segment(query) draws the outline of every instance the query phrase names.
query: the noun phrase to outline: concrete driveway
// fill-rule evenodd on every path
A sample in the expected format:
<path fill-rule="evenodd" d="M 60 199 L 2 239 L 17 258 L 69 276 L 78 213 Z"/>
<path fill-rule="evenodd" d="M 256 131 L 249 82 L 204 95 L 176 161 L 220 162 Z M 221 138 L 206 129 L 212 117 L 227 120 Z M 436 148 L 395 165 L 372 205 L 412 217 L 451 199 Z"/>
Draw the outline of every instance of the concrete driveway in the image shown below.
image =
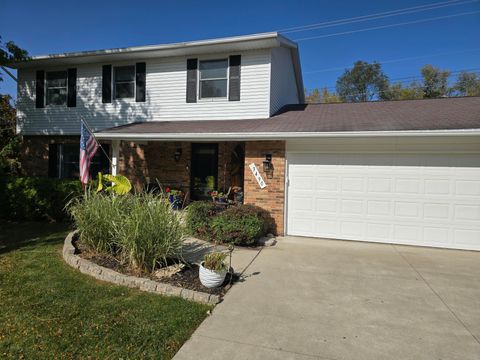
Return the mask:
<path fill-rule="evenodd" d="M 210 317 L 206 319 L 176 356 L 176 360 L 189 359 L 356 359 L 480 359 L 480 253 L 367 243 L 288 237 L 280 240 L 275 247 L 263 249 L 246 271 L 245 281 L 234 286 Z"/>

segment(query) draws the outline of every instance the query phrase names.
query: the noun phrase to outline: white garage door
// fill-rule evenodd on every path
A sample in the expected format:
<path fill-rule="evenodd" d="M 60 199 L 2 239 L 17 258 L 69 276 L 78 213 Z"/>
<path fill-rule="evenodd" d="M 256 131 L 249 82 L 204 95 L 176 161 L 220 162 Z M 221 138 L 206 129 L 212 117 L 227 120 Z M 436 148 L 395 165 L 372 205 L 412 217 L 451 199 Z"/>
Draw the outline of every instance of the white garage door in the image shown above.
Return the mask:
<path fill-rule="evenodd" d="M 480 154 L 400 153 L 362 153 L 288 152 L 287 234 L 294 235 L 441 247 L 480 250 Z"/>

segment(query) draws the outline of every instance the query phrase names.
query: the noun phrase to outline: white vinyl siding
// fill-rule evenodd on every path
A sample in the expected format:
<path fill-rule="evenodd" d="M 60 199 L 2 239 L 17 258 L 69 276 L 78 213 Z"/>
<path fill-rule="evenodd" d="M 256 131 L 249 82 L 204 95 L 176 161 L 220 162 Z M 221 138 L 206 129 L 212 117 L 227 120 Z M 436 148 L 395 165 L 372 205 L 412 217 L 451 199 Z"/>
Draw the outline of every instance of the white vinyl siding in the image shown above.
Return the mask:
<path fill-rule="evenodd" d="M 102 64 L 83 64 L 77 66 L 77 106 L 72 108 L 58 107 L 35 108 L 35 69 L 18 70 L 18 99 L 17 108 L 18 130 L 24 135 L 43 134 L 79 134 L 79 116 L 83 117 L 93 129 L 98 130 L 133 122 L 150 121 L 217 120 L 264 118 L 269 117 L 270 71 L 270 49 L 247 51 L 242 53 L 241 86 L 241 101 L 228 101 L 228 99 L 217 99 L 213 101 L 200 101 L 193 103 L 186 103 L 186 57 L 155 59 L 146 59 L 146 102 L 137 103 L 134 99 L 115 99 L 110 103 L 102 104 Z M 199 60 L 226 58 L 231 54 L 216 54 L 208 56 L 198 56 Z M 130 62 L 112 63 L 113 67 L 133 64 Z M 66 68 L 44 68 L 45 71 L 66 70 Z"/>
<path fill-rule="evenodd" d="M 289 104 L 296 104 L 299 102 L 295 74 L 292 60 L 291 51 L 290 49 L 280 47 L 272 49 L 271 56 L 271 84 L 270 107 L 270 115 L 275 114 L 282 106 Z"/>
<path fill-rule="evenodd" d="M 442 138 L 416 138 L 364 139 L 329 139 L 313 141 L 291 141 L 287 143 L 288 184 L 287 207 L 287 234 L 294 235 L 438 247 L 474 250 L 480 250 L 480 137 Z"/>

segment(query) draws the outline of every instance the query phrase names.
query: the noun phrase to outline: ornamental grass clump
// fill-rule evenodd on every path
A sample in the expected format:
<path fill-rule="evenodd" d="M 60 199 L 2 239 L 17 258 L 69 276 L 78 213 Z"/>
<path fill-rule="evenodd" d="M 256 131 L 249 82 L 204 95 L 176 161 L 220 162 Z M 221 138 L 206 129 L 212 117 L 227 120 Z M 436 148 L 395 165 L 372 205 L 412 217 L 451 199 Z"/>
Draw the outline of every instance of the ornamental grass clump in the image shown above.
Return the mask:
<path fill-rule="evenodd" d="M 176 212 L 172 211 L 169 201 L 163 197 L 147 193 L 143 193 L 127 197 L 129 200 L 128 212 L 120 226 L 117 227 L 116 234 L 116 243 L 119 249 L 121 259 L 129 264 L 135 270 L 139 272 L 152 272 L 155 268 L 167 265 L 169 261 L 180 259 L 184 238 L 184 230 L 181 224 L 179 216 Z"/>
<path fill-rule="evenodd" d="M 181 223 L 178 213 L 172 210 L 169 202 L 165 197 L 150 193 L 128 194 L 121 196 L 109 192 L 95 193 L 87 190 L 84 195 L 72 200 L 67 207 L 79 232 L 80 242 L 89 249 L 102 254 L 113 256 L 136 272 L 150 272 L 173 261 L 180 260 L 184 237 L 184 229 Z"/>
<path fill-rule="evenodd" d="M 87 191 L 83 195 L 74 199 L 67 204 L 67 208 L 74 221 L 75 225 L 79 232 L 80 242 L 90 249 L 100 253 L 113 255 L 117 252 L 115 244 L 118 230 L 124 221 L 125 215 L 128 212 L 129 202 L 127 197 L 121 197 L 108 194 L 97 194 Z"/>

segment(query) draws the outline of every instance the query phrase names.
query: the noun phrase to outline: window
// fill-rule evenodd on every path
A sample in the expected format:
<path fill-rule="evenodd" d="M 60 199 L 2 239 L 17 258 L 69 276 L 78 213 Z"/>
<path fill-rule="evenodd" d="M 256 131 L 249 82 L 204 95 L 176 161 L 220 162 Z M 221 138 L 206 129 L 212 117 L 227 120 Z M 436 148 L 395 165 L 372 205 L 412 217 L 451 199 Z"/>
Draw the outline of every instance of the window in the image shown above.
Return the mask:
<path fill-rule="evenodd" d="M 208 98 L 227 98 L 227 85 L 228 59 L 222 59 L 220 60 L 216 60 L 200 61 L 199 69 L 200 73 L 200 79 L 199 90 L 201 99 Z"/>
<path fill-rule="evenodd" d="M 46 105 L 65 105 L 67 97 L 67 71 L 55 71 L 53 72 L 46 72 Z"/>
<path fill-rule="evenodd" d="M 135 94 L 135 66 L 123 66 L 119 67 L 114 67 L 114 95 L 116 99 L 127 98 L 133 98 Z"/>
<path fill-rule="evenodd" d="M 50 152 L 50 158 L 52 170 L 51 176 L 58 178 L 79 178 L 79 144 L 51 144 L 50 146 L 56 149 L 54 153 Z M 110 166 L 109 161 L 101 149 L 98 149 L 94 157 L 92 158 L 90 166 L 90 176 L 94 178 L 97 176 L 98 172 L 106 173 L 110 173 Z M 109 144 L 101 144 L 106 153 L 109 153 Z"/>

